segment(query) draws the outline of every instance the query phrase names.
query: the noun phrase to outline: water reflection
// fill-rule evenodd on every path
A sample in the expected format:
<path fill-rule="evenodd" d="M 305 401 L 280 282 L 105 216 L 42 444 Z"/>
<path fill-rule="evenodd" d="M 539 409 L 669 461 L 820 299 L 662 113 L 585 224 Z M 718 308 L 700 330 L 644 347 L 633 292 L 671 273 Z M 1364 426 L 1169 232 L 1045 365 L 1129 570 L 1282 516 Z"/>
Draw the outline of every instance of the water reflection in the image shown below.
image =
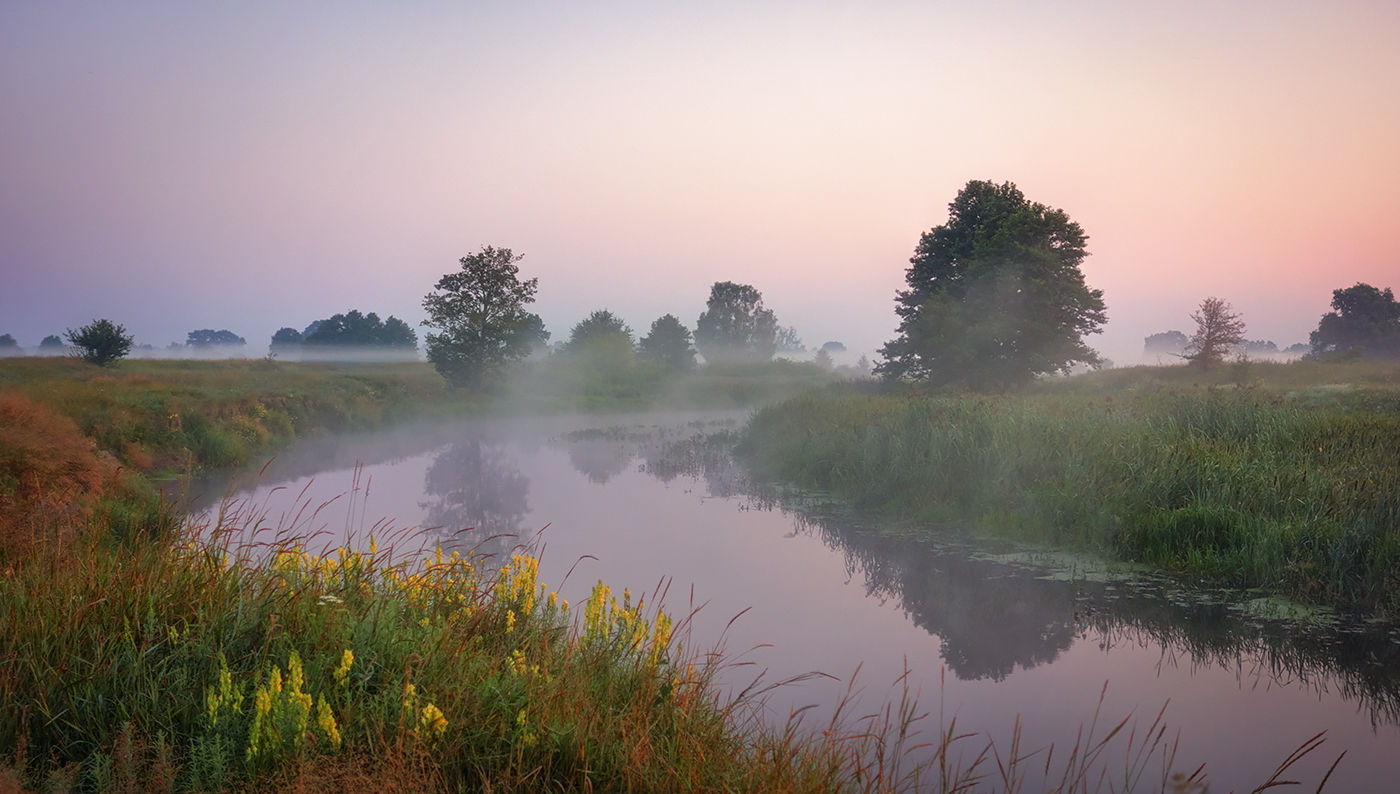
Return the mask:
<path fill-rule="evenodd" d="M 425 511 L 425 522 L 430 531 L 441 537 L 445 548 L 496 556 L 500 560 L 519 542 L 523 520 L 529 511 L 528 496 L 530 482 L 503 446 L 476 437 L 452 442 L 437 453 L 425 476 L 424 492 L 433 499 L 419 503 Z"/>
<path fill-rule="evenodd" d="M 744 496 L 750 509 L 779 509 L 793 517 L 797 532 L 812 534 L 843 555 L 849 578 L 862 581 L 868 596 L 898 603 L 913 623 L 940 639 L 942 660 L 958 679 L 1002 681 L 1015 672 L 1053 662 L 1078 642 L 1092 642 L 1107 651 L 1124 644 L 1160 648 L 1162 665 L 1226 669 L 1249 686 L 1303 685 L 1321 694 L 1333 691 L 1363 708 L 1374 724 L 1400 724 L 1400 631 L 1354 616 L 1319 614 L 1280 620 L 1259 611 L 1269 602 L 1245 600 L 1240 594 L 1203 591 L 1164 575 L 1076 570 L 1060 555 L 1029 555 L 949 529 L 934 539 L 894 534 L 816 498 L 753 480 L 731 454 L 737 436 L 728 429 L 693 427 L 669 437 L 642 438 L 641 429 L 594 431 L 588 438 L 590 460 L 639 460 L 638 469 L 668 483 L 679 477 L 693 478 L 712 497 Z"/>

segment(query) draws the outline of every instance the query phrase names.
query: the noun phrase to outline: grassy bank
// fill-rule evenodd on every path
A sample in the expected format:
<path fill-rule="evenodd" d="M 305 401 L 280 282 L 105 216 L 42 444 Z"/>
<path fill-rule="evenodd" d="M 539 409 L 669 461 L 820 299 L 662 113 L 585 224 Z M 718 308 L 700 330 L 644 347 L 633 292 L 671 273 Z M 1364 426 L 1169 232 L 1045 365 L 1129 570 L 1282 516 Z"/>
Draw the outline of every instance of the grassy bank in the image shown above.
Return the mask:
<path fill-rule="evenodd" d="M 145 473 L 169 473 L 193 467 L 219 467 L 245 463 L 253 453 L 309 435 L 373 427 L 418 416 L 473 410 L 483 401 L 467 393 L 449 389 L 428 364 L 419 363 L 350 365 L 272 362 L 261 360 L 128 360 L 109 368 L 96 368 L 73 358 L 0 358 L 0 390 L 17 392 L 72 420 L 82 432 L 125 467 Z"/>
<path fill-rule="evenodd" d="M 388 552 L 340 552 L 322 560 L 284 546 L 265 565 L 213 545 L 147 543 L 119 555 L 84 546 L 31 558 L 0 579 L 0 745 L 10 753 L 10 780 L 53 790 L 216 790 L 253 788 L 538 791 L 829 791 L 854 782 L 841 742 L 800 741 L 789 735 L 745 729 L 734 707 L 720 705 L 707 681 L 715 668 L 678 655 L 670 617 L 627 594 L 617 598 L 602 584 L 574 611 L 535 582 L 535 560 L 519 555 L 501 572 L 459 557 L 396 562 Z"/>
<path fill-rule="evenodd" d="M 219 529 L 188 527 L 152 491 L 147 475 L 238 463 L 261 450 L 311 434 L 369 427 L 410 416 L 479 409 L 483 403 L 448 391 L 427 365 L 346 366 L 260 362 L 128 362 L 104 371 L 69 360 L 18 360 L 0 368 L 0 791 L 357 789 L 536 791 L 880 790 L 878 779 L 852 767 L 861 736 L 808 738 L 762 729 L 746 704 L 721 704 L 710 682 L 721 660 L 680 654 L 669 616 L 625 594 L 618 600 L 601 584 L 577 616 L 536 582 L 534 560 L 520 556 L 504 569 L 472 559 L 397 560 L 387 551 L 343 551 L 319 560 L 294 547 L 229 549 Z"/>
<path fill-rule="evenodd" d="M 1400 375 L 1394 367 L 1365 366 L 1363 371 L 1329 370 L 1324 364 L 1250 365 L 1246 381 L 1218 386 L 1204 378 L 1238 379 L 1241 369 L 1201 373 L 1183 368 L 1139 368 L 1047 382 L 1034 392 L 1011 396 L 928 396 L 911 391 L 883 394 L 812 393 L 756 413 L 741 449 L 764 474 L 845 498 L 860 507 L 925 525 L 968 520 L 983 530 L 1025 537 L 1041 543 L 1100 550 L 1111 555 L 1242 587 L 1256 587 L 1322 602 L 1400 609 Z"/>

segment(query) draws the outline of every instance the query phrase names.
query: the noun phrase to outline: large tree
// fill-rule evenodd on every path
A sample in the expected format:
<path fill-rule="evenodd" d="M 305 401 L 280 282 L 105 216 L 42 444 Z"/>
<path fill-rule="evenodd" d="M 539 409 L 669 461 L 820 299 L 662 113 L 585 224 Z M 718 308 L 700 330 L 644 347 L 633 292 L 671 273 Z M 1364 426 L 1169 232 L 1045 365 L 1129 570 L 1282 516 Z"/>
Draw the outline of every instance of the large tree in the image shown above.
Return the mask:
<path fill-rule="evenodd" d="M 695 344 L 707 362 L 732 361 L 765 361 L 771 359 L 776 350 L 777 322 L 773 312 L 764 307 L 761 294 L 755 287 L 731 282 L 716 282 L 712 287 L 706 310 L 700 315 L 694 335 Z"/>
<path fill-rule="evenodd" d="M 1357 348 L 1367 357 L 1385 359 L 1400 359 L 1400 305 L 1390 288 L 1381 289 L 1360 282 L 1353 287 L 1333 290 L 1332 311 L 1324 315 L 1310 337 L 1311 355 L 1320 356 L 1330 352 L 1346 352 Z"/>
<path fill-rule="evenodd" d="M 1063 211 L 1028 201 L 1014 184 L 971 181 L 951 203 L 949 221 L 923 234 L 905 276 L 909 288 L 896 294 L 896 311 L 901 319 L 897 338 L 885 345 L 877 372 L 887 378 L 909 378 L 941 385 L 954 384 L 997 390 L 1019 385 L 1040 374 L 1065 371 L 1078 362 L 1097 366 L 1102 360 L 1081 338 L 1097 331 L 1107 319 L 1101 290 L 1087 288 L 1079 266 L 1087 254 L 1087 235 Z"/>
<path fill-rule="evenodd" d="M 508 363 L 528 356 L 537 336 L 539 319 L 524 309 L 535 300 L 538 278 L 520 280 L 516 263 L 522 258 L 508 249 L 487 246 L 474 255 L 461 258 L 459 271 L 444 275 L 422 303 L 430 318 L 422 324 L 437 330 L 427 334 L 425 340 L 428 358 L 443 377 L 454 385 L 477 388 L 493 384 Z"/>

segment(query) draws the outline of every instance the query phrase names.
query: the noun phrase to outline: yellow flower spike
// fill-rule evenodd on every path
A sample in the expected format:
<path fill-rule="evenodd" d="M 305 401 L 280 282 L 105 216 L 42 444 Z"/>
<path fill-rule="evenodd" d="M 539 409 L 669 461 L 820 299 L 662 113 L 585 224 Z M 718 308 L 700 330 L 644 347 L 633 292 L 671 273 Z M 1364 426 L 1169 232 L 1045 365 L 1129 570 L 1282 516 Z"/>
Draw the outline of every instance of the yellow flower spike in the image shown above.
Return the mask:
<path fill-rule="evenodd" d="M 506 615 L 506 632 L 509 633 L 514 631 L 516 620 L 515 614 L 513 610 L 507 610 Z"/>
<path fill-rule="evenodd" d="M 330 707 L 322 694 L 317 703 L 317 723 L 323 735 L 335 749 L 339 749 L 342 743 L 342 739 L 337 724 Z"/>
<path fill-rule="evenodd" d="M 294 650 L 290 652 L 289 663 L 288 680 L 287 685 L 290 692 L 295 693 L 299 693 L 304 682 L 304 673 L 301 660 L 297 652 Z"/>
<path fill-rule="evenodd" d="M 419 737 L 433 741 L 441 739 L 443 734 L 447 734 L 447 717 L 442 716 L 442 710 L 432 703 L 428 703 L 419 714 Z"/>
<path fill-rule="evenodd" d="M 345 686 L 348 682 L 349 675 L 354 662 L 354 654 L 350 649 L 346 649 L 342 655 L 340 664 L 335 670 L 333 674 L 334 679 L 339 686 Z"/>

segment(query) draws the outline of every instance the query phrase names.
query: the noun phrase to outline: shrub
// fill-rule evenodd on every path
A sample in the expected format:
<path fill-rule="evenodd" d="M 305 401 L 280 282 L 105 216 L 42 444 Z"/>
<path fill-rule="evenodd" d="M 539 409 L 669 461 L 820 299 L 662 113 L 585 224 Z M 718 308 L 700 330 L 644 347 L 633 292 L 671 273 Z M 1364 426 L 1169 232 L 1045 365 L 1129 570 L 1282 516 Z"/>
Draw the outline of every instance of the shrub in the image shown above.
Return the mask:
<path fill-rule="evenodd" d="M 133 345 L 133 337 L 126 332 L 124 327 L 106 319 L 98 319 L 76 331 L 69 329 L 65 334 L 69 342 L 83 359 L 89 363 L 101 366 L 106 366 L 127 355 Z"/>

